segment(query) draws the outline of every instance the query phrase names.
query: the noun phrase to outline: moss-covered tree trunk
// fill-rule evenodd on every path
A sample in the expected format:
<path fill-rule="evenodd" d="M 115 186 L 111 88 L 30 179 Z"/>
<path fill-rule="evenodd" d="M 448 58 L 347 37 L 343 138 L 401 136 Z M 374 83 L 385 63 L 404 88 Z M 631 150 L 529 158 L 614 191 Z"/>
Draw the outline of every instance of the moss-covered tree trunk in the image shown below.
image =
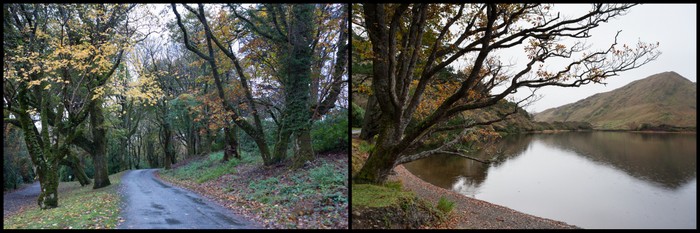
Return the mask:
<path fill-rule="evenodd" d="M 127 149 L 131 146 L 127 137 L 124 137 L 120 139 L 120 144 L 122 149 L 123 147 L 122 153 L 120 157 L 120 171 L 128 170 L 130 167 L 130 157 L 131 155 L 130 150 Z"/>
<path fill-rule="evenodd" d="M 54 160 L 37 167 L 37 172 L 39 175 L 40 185 L 41 191 L 39 196 L 37 202 L 41 209 L 47 209 L 54 208 L 58 206 L 58 194 L 57 190 L 59 182 L 58 168 L 58 163 L 56 163 L 56 160 Z"/>
<path fill-rule="evenodd" d="M 57 191 L 59 179 L 58 172 L 58 160 L 51 153 L 49 142 L 43 142 L 39 136 L 39 132 L 33 122 L 27 110 L 28 108 L 25 99 L 26 91 L 20 91 L 19 101 L 21 110 L 18 114 L 18 119 L 23 132 L 26 146 L 33 164 L 34 164 L 36 173 L 39 178 L 41 188 L 37 203 L 41 209 L 48 209 L 58 207 L 58 200 Z"/>
<path fill-rule="evenodd" d="M 299 4 L 292 7 L 292 18 L 289 33 L 289 40 L 290 44 L 287 48 L 288 53 L 282 57 L 286 60 L 284 63 L 286 74 L 285 93 L 286 109 L 285 121 L 289 123 L 286 125 L 288 132 L 282 136 L 287 137 L 282 139 L 288 142 L 290 133 L 295 134 L 294 147 L 294 164 L 298 165 L 302 164 L 306 161 L 313 159 L 313 153 L 310 134 L 311 112 L 309 111 L 310 107 L 311 60 L 312 54 L 311 47 L 313 35 L 313 27 L 315 6 L 311 4 Z"/>
<path fill-rule="evenodd" d="M 210 136 L 211 134 L 210 130 L 206 127 L 204 127 L 205 133 L 200 136 L 199 147 L 200 147 L 199 151 L 201 155 L 206 155 L 210 153 L 211 151 L 212 137 Z"/>
<path fill-rule="evenodd" d="M 360 139 L 370 141 L 378 132 L 379 126 L 378 122 L 379 122 L 380 115 L 381 113 L 378 105 L 377 100 L 375 95 L 370 95 L 368 99 L 367 105 L 365 108 L 365 114 L 363 118 L 362 129 L 360 135 Z"/>
<path fill-rule="evenodd" d="M 155 153 L 155 144 L 156 143 L 151 140 L 146 141 L 145 149 L 146 159 L 147 159 L 149 167 L 154 168 L 158 167 L 160 166 L 159 161 Z"/>
<path fill-rule="evenodd" d="M 171 155 L 175 152 L 173 151 L 172 138 L 172 131 L 170 127 L 170 124 L 166 122 L 165 121 L 162 125 L 162 133 L 163 131 L 162 137 L 164 154 L 164 166 L 166 170 L 172 169 L 171 168 L 172 163 L 174 163 L 173 158 L 175 156 Z"/>
<path fill-rule="evenodd" d="M 295 148 L 294 152 L 295 156 L 293 160 L 293 167 L 297 168 L 303 166 L 305 162 L 314 160 L 314 154 L 311 141 L 312 141 L 310 131 L 308 129 L 301 132 L 296 136 L 295 141 Z"/>
<path fill-rule="evenodd" d="M 80 160 L 74 155 L 68 151 L 69 152 L 64 152 L 66 153 L 65 158 L 61 160 L 61 165 L 64 165 L 70 167 L 77 180 L 78 180 L 82 187 L 90 184 L 90 180 L 87 176 L 82 165 L 80 164 Z"/>
<path fill-rule="evenodd" d="M 381 134 L 376 145 L 375 143 L 375 148 L 366 161 L 361 169 L 353 178 L 353 183 L 363 184 L 367 183 L 374 184 L 384 184 L 395 165 L 397 154 L 394 146 L 392 146 L 390 142 L 381 140 Z"/>
<path fill-rule="evenodd" d="M 231 146 L 232 144 L 234 148 L 233 151 L 236 159 L 241 159 L 240 148 L 238 138 L 238 127 L 234 126 L 236 125 L 231 125 L 233 126 L 231 129 Z"/>
<path fill-rule="evenodd" d="M 264 165 L 271 165 L 276 164 L 286 159 L 288 146 L 291 133 L 290 129 L 285 125 L 289 123 L 284 123 L 280 128 L 274 148 L 271 161 Z"/>
<path fill-rule="evenodd" d="M 95 151 L 92 155 L 94 168 L 94 179 L 93 190 L 111 185 L 110 184 L 106 151 L 106 147 L 107 141 L 104 117 L 101 105 L 102 101 L 98 99 L 92 102 L 90 106 L 90 126 L 92 133 Z"/>
<path fill-rule="evenodd" d="M 238 153 L 238 143 L 237 139 L 235 135 L 235 129 L 236 129 L 235 125 L 229 125 L 224 128 L 225 138 L 225 144 L 224 157 L 223 157 L 221 162 L 225 162 L 230 160 L 231 156 L 235 158 L 240 159 L 240 155 Z"/>

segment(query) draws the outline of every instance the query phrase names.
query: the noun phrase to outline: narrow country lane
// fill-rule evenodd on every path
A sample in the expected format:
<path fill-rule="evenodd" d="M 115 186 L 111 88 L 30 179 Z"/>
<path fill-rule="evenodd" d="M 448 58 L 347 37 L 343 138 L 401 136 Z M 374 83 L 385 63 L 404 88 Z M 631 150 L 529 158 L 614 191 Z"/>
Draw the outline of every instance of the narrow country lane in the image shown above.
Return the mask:
<path fill-rule="evenodd" d="M 3 216 L 7 216 L 7 215 L 16 211 L 22 206 L 35 205 L 40 191 L 40 185 L 38 181 L 26 187 L 7 193 L 3 195 Z"/>
<path fill-rule="evenodd" d="M 122 193 L 125 206 L 122 211 L 122 217 L 126 220 L 117 227 L 127 229 L 161 229 L 165 228 L 190 229 L 226 229 L 249 228 L 261 228 L 237 215 L 227 209 L 190 191 L 164 183 L 154 176 L 155 169 L 131 170 L 122 176 Z"/>

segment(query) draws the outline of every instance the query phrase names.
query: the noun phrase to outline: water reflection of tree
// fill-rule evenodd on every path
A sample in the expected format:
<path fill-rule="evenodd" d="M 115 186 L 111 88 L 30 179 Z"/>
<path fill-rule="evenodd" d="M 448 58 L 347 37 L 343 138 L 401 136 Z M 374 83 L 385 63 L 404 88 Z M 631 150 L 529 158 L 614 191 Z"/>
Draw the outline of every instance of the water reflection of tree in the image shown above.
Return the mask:
<path fill-rule="evenodd" d="M 488 164 L 453 155 L 441 154 L 408 163 L 404 165 L 411 173 L 432 184 L 447 189 L 452 189 L 464 194 L 473 196 L 475 191 L 486 179 L 489 166 L 497 166 L 501 163 L 517 156 L 527 149 L 529 144 L 532 139 L 532 135 L 517 135 L 503 138 L 502 142 L 492 146 L 468 155 L 482 160 L 491 160 L 495 157 L 499 158 L 492 163 Z"/>
<path fill-rule="evenodd" d="M 696 177 L 696 134 L 659 134 L 616 132 L 578 132 L 576 133 L 566 133 L 547 135 L 537 135 L 543 143 L 563 149 L 572 151 L 597 163 L 613 166 L 635 177 L 669 189 L 675 189 L 679 188 Z"/>

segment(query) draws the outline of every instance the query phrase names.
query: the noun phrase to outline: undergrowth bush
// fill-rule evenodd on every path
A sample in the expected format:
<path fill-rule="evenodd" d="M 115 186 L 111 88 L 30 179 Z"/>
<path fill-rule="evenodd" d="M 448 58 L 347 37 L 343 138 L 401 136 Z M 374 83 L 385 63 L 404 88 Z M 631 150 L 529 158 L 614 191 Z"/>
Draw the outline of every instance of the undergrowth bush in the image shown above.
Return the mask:
<path fill-rule="evenodd" d="M 363 122 L 365 113 L 365 110 L 361 107 L 355 103 L 353 103 L 355 102 L 351 103 L 351 115 L 352 113 L 351 119 L 351 123 L 352 127 L 362 127 Z"/>
<path fill-rule="evenodd" d="M 325 119 L 317 121 L 313 124 L 311 133 L 314 152 L 319 153 L 333 151 L 347 151 L 349 145 L 348 134 L 348 120 L 347 111 L 341 111 L 337 113 L 328 115 Z"/>

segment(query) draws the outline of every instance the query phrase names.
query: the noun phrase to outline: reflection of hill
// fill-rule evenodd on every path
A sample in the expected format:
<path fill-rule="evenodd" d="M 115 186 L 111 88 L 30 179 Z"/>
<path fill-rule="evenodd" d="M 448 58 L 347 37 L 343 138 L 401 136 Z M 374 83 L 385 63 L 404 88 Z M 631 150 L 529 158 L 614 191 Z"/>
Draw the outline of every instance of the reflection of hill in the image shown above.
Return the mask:
<path fill-rule="evenodd" d="M 405 164 L 403 166 L 413 174 L 434 185 L 447 189 L 451 189 L 456 180 L 460 177 L 468 177 L 469 183 L 477 186 L 481 184 L 486 178 L 489 165 L 484 164 L 473 160 L 453 155 L 446 155 L 440 154 Z M 532 139 L 532 135 L 516 135 L 503 138 L 502 142 L 498 143 L 497 151 L 506 160 L 520 154 L 526 150 Z M 480 151 L 469 155 L 478 158 L 488 160 L 494 156 L 484 151 Z"/>
<path fill-rule="evenodd" d="M 538 136 L 544 143 L 564 149 L 573 151 L 594 161 L 607 165 L 611 165 L 637 178 L 653 182 L 667 188 L 676 189 L 696 177 L 696 134 L 652 134 L 617 132 L 577 132 L 575 133 L 564 133 Z"/>

